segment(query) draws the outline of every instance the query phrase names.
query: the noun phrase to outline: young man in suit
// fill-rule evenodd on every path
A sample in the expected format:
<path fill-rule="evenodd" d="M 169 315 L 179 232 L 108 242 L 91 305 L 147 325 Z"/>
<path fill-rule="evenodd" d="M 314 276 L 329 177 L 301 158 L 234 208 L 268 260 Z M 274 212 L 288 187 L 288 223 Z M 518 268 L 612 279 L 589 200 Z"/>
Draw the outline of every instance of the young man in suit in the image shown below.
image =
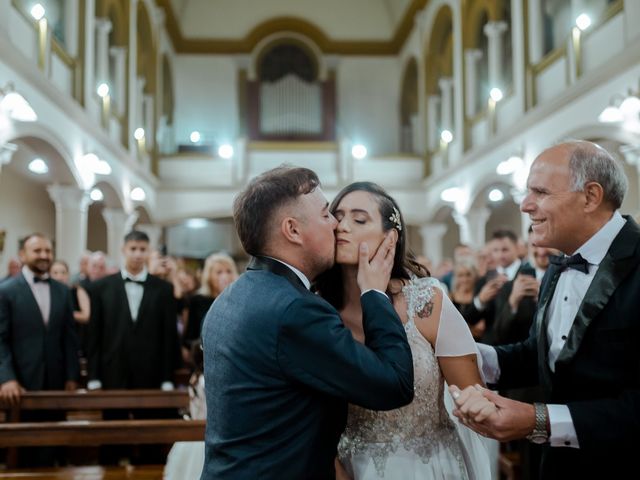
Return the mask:
<path fill-rule="evenodd" d="M 556 248 L 566 255 L 552 260 L 542 283 L 534 327 L 527 341 L 494 348 L 481 346 L 487 381 L 508 388 L 541 384 L 547 403 L 531 404 L 507 399 L 487 390 L 470 388 L 460 393 L 452 387 L 459 415 L 467 424 L 482 434 L 504 441 L 521 438 L 545 445 L 541 467 L 541 479 L 590 478 L 619 478 L 636 468 L 636 450 L 640 425 L 640 318 L 637 313 L 640 288 L 640 228 L 633 219 L 618 214 L 627 188 L 627 180 L 621 167 L 604 149 L 590 142 L 576 141 L 555 146 L 543 152 L 533 163 L 528 180 L 528 191 L 520 210 L 529 214 L 533 225 L 530 240 L 534 245 Z M 486 398 L 495 403 L 498 411 L 482 413 Z"/>
<path fill-rule="evenodd" d="M 0 397 L 12 404 L 18 404 L 24 391 L 51 390 L 76 390 L 79 377 L 78 343 L 75 330 L 70 289 L 65 285 L 50 278 L 49 271 L 53 258 L 51 241 L 42 234 L 35 233 L 27 236 L 21 242 L 19 255 L 23 264 L 21 273 L 0 284 Z M 54 464 L 57 449 L 46 447 L 19 449 L 19 464 L 23 466 L 49 466 Z M 23 412 L 22 421 L 43 421 L 62 420 L 59 412 Z"/>
<path fill-rule="evenodd" d="M 88 344 L 89 389 L 152 389 L 156 388 L 171 389 L 175 365 L 177 342 L 176 307 L 171 284 L 148 273 L 146 265 L 149 253 L 149 238 L 144 232 L 132 231 L 125 236 L 123 248 L 124 266 L 121 271 L 92 283 L 89 287 L 91 302 L 91 317 L 89 325 Z"/>
<path fill-rule="evenodd" d="M 315 173 L 305 168 L 280 167 L 256 177 L 237 197 L 234 204 L 234 218 L 237 231 L 245 250 L 254 257 L 246 272 L 217 298 L 205 319 L 202 332 L 205 361 L 205 380 L 208 411 L 203 479 L 223 478 L 234 479 L 335 479 L 334 462 L 338 440 L 345 426 L 348 402 L 379 410 L 396 408 L 411 402 L 413 395 L 413 364 L 403 327 L 384 291 L 388 285 L 395 248 L 393 233 L 388 236 L 371 259 L 366 247 L 361 246 L 358 282 L 361 289 L 366 345 L 359 344 L 344 326 L 336 310 L 327 302 L 309 290 L 311 282 L 334 263 L 336 220 L 331 214 Z"/>

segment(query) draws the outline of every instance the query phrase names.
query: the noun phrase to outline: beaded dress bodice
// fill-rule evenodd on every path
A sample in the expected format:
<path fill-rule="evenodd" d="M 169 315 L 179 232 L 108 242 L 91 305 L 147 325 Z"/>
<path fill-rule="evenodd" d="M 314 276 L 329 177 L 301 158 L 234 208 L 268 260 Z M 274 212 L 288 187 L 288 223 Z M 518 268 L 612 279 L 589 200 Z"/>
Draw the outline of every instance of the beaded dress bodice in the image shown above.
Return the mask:
<path fill-rule="evenodd" d="M 383 475 L 386 459 L 400 448 L 413 453 L 426 464 L 435 450 L 446 449 L 452 454 L 460 465 L 461 479 L 466 476 L 460 441 L 454 424 L 445 408 L 444 401 L 444 382 L 433 347 L 418 330 L 414 322 L 415 316 L 424 316 L 439 285 L 437 280 L 428 277 L 419 279 L 415 278 L 402 288 L 407 303 L 408 319 L 405 328 L 409 344 L 413 355 L 415 396 L 412 403 L 404 407 L 389 411 L 377 411 L 369 410 L 350 404 L 346 429 L 343 434 L 338 447 L 338 454 L 341 459 L 364 454 L 371 457 L 379 474 Z"/>

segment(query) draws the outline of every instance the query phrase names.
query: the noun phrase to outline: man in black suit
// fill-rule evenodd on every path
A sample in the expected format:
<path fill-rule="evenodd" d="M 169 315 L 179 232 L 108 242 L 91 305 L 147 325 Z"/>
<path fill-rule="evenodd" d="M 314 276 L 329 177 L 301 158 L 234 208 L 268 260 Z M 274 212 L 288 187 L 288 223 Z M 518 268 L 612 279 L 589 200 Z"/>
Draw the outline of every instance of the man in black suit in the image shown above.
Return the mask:
<path fill-rule="evenodd" d="M 202 333 L 205 362 L 205 380 L 208 411 L 203 479 L 335 479 L 334 462 L 338 440 L 345 426 L 348 402 L 379 410 L 396 408 L 411 402 L 413 395 L 413 370 L 411 354 L 403 327 L 384 291 L 389 280 L 395 247 L 393 233 L 388 236 L 371 259 L 366 247 L 361 247 L 358 280 L 364 317 L 365 345 L 358 343 L 344 326 L 336 310 L 323 299 L 309 291 L 310 283 L 319 274 L 332 266 L 334 259 L 336 220 L 331 214 L 315 173 L 308 169 L 280 167 L 260 175 L 235 199 L 234 220 L 243 248 L 254 257 L 247 271 L 218 297 L 205 318 Z"/>
<path fill-rule="evenodd" d="M 89 289 L 91 300 L 91 318 L 89 324 L 88 364 L 89 372 L 88 388 L 121 389 L 151 389 L 156 388 L 171 389 L 175 363 L 175 353 L 177 346 L 176 307 L 171 284 L 148 273 L 146 267 L 149 251 L 149 238 L 144 232 L 133 231 L 125 236 L 122 250 L 125 264 L 121 271 L 90 284 Z"/>
<path fill-rule="evenodd" d="M 0 397 L 17 405 L 24 390 L 76 390 L 79 374 L 78 347 L 75 332 L 70 288 L 50 278 L 48 273 L 52 260 L 52 245 L 50 240 L 41 234 L 32 234 L 21 240 L 20 255 L 23 265 L 22 272 L 0 285 Z"/>
<path fill-rule="evenodd" d="M 470 388 L 462 392 L 452 389 L 458 408 L 457 414 L 470 426 L 481 433 L 503 441 L 525 437 L 533 442 L 545 445 L 541 467 L 541 478 L 618 478 L 637 467 L 636 454 L 640 421 L 640 318 L 638 314 L 638 298 L 640 290 L 640 228 L 633 220 L 618 213 L 627 188 L 627 180 L 621 167 L 604 149 L 590 142 L 576 141 L 555 146 L 543 152 L 533 163 L 528 180 L 528 191 L 520 210 L 529 214 L 533 225 L 530 239 L 533 244 L 560 249 L 566 256 L 553 258 L 541 287 L 535 322 L 527 341 L 494 348 L 482 347 L 485 375 L 490 383 L 497 381 L 500 387 L 518 387 L 540 383 L 548 403 L 530 404 L 507 399 L 487 390 Z M 486 398 L 495 403 L 498 411 L 481 411 Z"/>
<path fill-rule="evenodd" d="M 500 229 L 493 232 L 490 242 L 492 253 L 497 264 L 496 269 L 488 272 L 485 276 L 479 280 L 475 290 L 479 293 L 474 297 L 474 305 L 479 311 L 484 313 L 485 325 L 485 330 L 482 337 L 482 342 L 492 345 L 501 344 L 495 324 L 497 317 L 507 304 L 512 291 L 515 280 L 523 276 L 535 276 L 535 269 L 527 262 L 521 260 L 518 256 L 518 237 L 513 231 L 506 229 Z"/>
<path fill-rule="evenodd" d="M 0 397 L 13 404 L 18 404 L 23 391 L 76 389 L 79 376 L 78 343 L 75 330 L 70 289 L 65 285 L 50 278 L 48 273 L 52 260 L 52 243 L 45 235 L 35 233 L 27 236 L 20 243 L 20 255 L 23 265 L 21 273 L 0 284 Z M 57 450 L 49 447 L 19 449 L 19 466 L 50 466 L 54 464 Z M 22 413 L 22 421 L 42 421 L 61 420 L 60 412 L 39 411 Z"/>

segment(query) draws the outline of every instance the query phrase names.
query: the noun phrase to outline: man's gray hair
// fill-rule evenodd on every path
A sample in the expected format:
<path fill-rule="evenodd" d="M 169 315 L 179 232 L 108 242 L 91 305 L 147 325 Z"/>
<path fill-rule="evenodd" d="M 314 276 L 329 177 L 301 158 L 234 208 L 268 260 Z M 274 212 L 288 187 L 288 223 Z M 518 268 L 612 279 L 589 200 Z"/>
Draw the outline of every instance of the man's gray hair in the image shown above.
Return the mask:
<path fill-rule="evenodd" d="M 605 201 L 612 205 L 616 209 L 620 208 L 628 188 L 628 180 L 620 163 L 614 159 L 610 153 L 600 146 L 594 143 L 586 141 L 570 141 L 564 143 L 571 151 L 569 167 L 572 181 L 572 191 L 582 191 L 587 183 L 596 182 L 602 186 Z"/>

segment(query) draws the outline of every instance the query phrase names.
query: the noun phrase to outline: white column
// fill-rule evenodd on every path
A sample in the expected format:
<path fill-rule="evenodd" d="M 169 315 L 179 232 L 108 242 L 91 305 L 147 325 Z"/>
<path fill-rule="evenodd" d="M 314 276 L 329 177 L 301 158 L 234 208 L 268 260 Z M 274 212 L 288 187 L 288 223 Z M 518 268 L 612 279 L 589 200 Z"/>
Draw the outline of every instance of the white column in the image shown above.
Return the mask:
<path fill-rule="evenodd" d="M 476 88 L 478 80 L 478 62 L 482 57 L 482 51 L 479 49 L 466 49 L 465 52 L 466 96 L 466 104 L 465 113 L 468 118 L 473 117 L 476 113 L 477 98 L 476 97 Z"/>
<path fill-rule="evenodd" d="M 88 207 L 91 202 L 88 192 L 75 186 L 62 186 L 57 184 L 48 186 L 47 190 L 51 199 L 55 205 L 56 216 L 55 227 L 55 243 L 56 257 L 64 260 L 70 265 L 78 265 L 82 253 L 86 250 L 87 242 L 87 227 L 88 217 L 87 213 Z"/>
<path fill-rule="evenodd" d="M 447 225 L 443 223 L 430 223 L 423 225 L 420 229 L 420 233 L 422 237 L 422 254 L 429 258 L 435 266 L 440 264 L 443 258 L 443 248 L 442 240 L 447 231 Z"/>
<path fill-rule="evenodd" d="M 529 22 L 528 27 L 529 55 L 529 60 L 531 64 L 535 65 L 543 58 L 544 52 L 544 30 L 543 11 L 541 3 L 541 0 L 529 0 L 528 5 L 528 18 Z"/>
<path fill-rule="evenodd" d="M 101 83 L 109 83 L 109 34 L 112 28 L 112 25 L 110 20 L 102 18 L 95 18 L 96 38 L 96 79 L 94 89 Z"/>
<path fill-rule="evenodd" d="M 64 3 L 64 11 L 65 49 L 70 55 L 70 56 L 75 58 L 78 54 L 79 26 L 78 16 L 79 12 L 79 0 L 66 0 Z"/>
<path fill-rule="evenodd" d="M 440 124 L 442 130 L 448 130 L 455 134 L 461 132 L 453 132 L 452 124 L 453 118 L 453 80 L 450 78 L 444 77 L 446 78 L 440 78 L 438 82 L 441 94 L 441 99 Z"/>
<path fill-rule="evenodd" d="M 144 96 L 145 98 L 144 89 L 146 81 L 143 77 L 136 77 L 135 90 L 135 97 L 136 101 L 135 108 L 135 126 L 134 131 L 139 127 L 145 128 L 145 136 L 147 135 L 146 126 L 144 123 L 145 115 Z"/>
<path fill-rule="evenodd" d="M 513 90 L 517 103 L 519 115 L 523 115 L 526 107 L 526 69 L 527 61 L 525 55 L 525 33 L 524 24 L 526 17 L 524 14 L 522 0 L 511 0 L 511 26 L 512 58 L 506 60 L 512 64 L 513 76 Z"/>
<path fill-rule="evenodd" d="M 137 10 L 138 0 L 130 0 L 129 5 L 129 41 L 128 50 L 129 54 L 128 71 L 128 108 L 129 122 L 128 126 L 129 130 L 127 137 L 130 152 L 133 156 L 137 156 L 137 143 L 133 136 L 134 130 L 140 126 L 141 118 L 138 114 L 138 101 L 137 76 L 137 35 L 134 33 L 137 32 Z"/>
<path fill-rule="evenodd" d="M 429 151 L 437 151 L 439 148 L 439 132 L 440 128 L 439 121 L 439 110 L 441 99 L 439 95 L 429 95 L 427 99 L 427 108 L 428 130 L 428 147 Z"/>
<path fill-rule="evenodd" d="M 507 23 L 503 21 L 492 21 L 484 25 L 484 32 L 488 39 L 488 69 L 489 89 L 496 87 L 504 90 L 503 80 L 501 73 L 503 66 L 503 34 L 507 29 Z"/>
<path fill-rule="evenodd" d="M 7 36 L 8 36 L 9 25 L 8 22 L 10 15 L 6 14 L 2 14 L 4 15 L 0 15 L 0 30 L 5 31 Z M 0 0 L 0 12 L 10 12 L 12 7 L 11 0 Z"/>
<path fill-rule="evenodd" d="M 426 94 L 425 89 L 420 87 L 420 86 L 425 84 L 425 74 L 421 62 L 418 62 L 418 109 L 417 116 L 414 127 L 414 135 L 413 139 L 414 143 L 414 153 L 422 155 L 428 149 L 427 144 L 428 144 L 426 128 Z"/>
<path fill-rule="evenodd" d="M 158 225 L 148 224 L 140 224 L 136 226 L 136 230 L 141 231 L 147 234 L 150 240 L 150 248 L 154 249 L 158 249 L 160 246 L 160 240 L 163 232 L 162 227 Z"/>
<path fill-rule="evenodd" d="M 96 91 L 95 74 L 95 0 L 85 0 L 84 35 L 84 60 L 83 64 L 84 72 L 84 82 L 83 86 L 85 107 L 92 115 L 99 122 L 99 104 L 94 99 L 94 92 Z"/>
<path fill-rule="evenodd" d="M 155 134 L 153 126 L 154 124 L 153 114 L 154 110 L 154 99 L 153 95 L 149 94 L 144 94 L 142 99 L 144 114 L 144 119 L 145 139 L 146 145 L 148 150 L 151 151 L 153 147 L 155 139 Z"/>
<path fill-rule="evenodd" d="M 107 226 L 107 254 L 115 265 L 120 266 L 122 261 L 121 249 L 124 240 L 124 236 L 130 231 L 133 224 L 137 218 L 137 213 L 129 214 L 120 209 L 114 208 L 104 208 L 101 212 Z"/>
<path fill-rule="evenodd" d="M 486 224 L 491 212 L 490 208 L 485 207 L 470 209 L 465 215 L 458 212 L 453 212 L 453 217 L 460 229 L 460 241 L 469 245 L 475 249 L 481 248 L 485 244 L 486 228 Z"/>
<path fill-rule="evenodd" d="M 113 59 L 114 73 L 113 71 L 114 85 L 110 85 L 111 91 L 111 97 L 112 101 L 111 106 L 120 115 L 124 113 L 126 105 L 126 48 L 114 46 L 109 49 L 109 54 Z"/>

